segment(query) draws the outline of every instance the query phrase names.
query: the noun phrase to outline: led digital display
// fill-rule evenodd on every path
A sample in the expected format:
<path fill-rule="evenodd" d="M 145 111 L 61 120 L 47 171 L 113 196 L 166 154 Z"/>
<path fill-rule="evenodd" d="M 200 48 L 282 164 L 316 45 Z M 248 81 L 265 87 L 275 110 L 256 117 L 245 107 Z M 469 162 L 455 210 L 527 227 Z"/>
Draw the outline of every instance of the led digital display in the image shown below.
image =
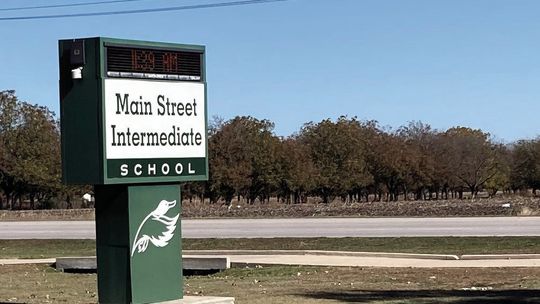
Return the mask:
<path fill-rule="evenodd" d="M 107 73 L 109 77 L 148 78 L 160 78 L 160 75 L 171 75 L 166 79 L 197 80 L 201 80 L 201 53 L 185 51 L 175 51 L 156 49 L 124 48 L 123 47 L 107 47 Z"/>

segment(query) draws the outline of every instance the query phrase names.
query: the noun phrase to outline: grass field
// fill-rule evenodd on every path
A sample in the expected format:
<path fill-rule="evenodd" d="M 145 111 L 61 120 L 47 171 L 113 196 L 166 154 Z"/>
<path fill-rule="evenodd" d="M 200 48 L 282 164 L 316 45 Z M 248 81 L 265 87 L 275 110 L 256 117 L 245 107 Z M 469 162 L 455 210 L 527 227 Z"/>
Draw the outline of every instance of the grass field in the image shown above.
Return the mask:
<path fill-rule="evenodd" d="M 379 304 L 448 303 L 452 304 L 523 303 L 540 303 L 540 268 L 478 268 L 470 269 L 460 268 L 438 269 L 343 267 L 274 266 L 270 267 L 236 268 L 212 275 L 186 277 L 184 283 L 185 295 L 234 296 L 239 304 L 246 303 L 360 303 Z M 198 250 L 203 249 L 295 249 L 368 251 L 463 254 L 496 253 L 540 253 L 540 237 L 450 237 L 446 238 L 350 238 L 276 239 L 184 239 L 184 249 Z M 0 303 L 97 303 L 96 274 L 74 274 L 58 272 L 48 265 L 1 265 L 0 270 Z M 95 240 L 0 240 L 0 258 L 38 258 L 64 256 L 86 256 L 95 254 Z"/>
<path fill-rule="evenodd" d="M 512 253 L 540 253 L 540 237 L 412 237 L 390 238 L 283 238 L 261 239 L 189 239 L 184 241 L 184 249 L 198 250 L 211 249 L 236 249 L 269 250 L 273 249 L 288 250 L 321 250 L 387 252 L 452 254 L 460 255 L 465 254 Z"/>
<path fill-rule="evenodd" d="M 445 269 L 324 267 L 275 267 L 232 269 L 214 275 L 189 277 L 185 278 L 184 285 L 185 295 L 234 296 L 237 304 L 302 303 L 325 303 L 420 304 L 424 303 L 477 304 L 540 303 L 540 268 L 523 268 Z M 0 303 L 97 303 L 96 274 L 73 274 L 58 272 L 46 265 L 14 265 L 12 266 L 0 266 Z"/>
<path fill-rule="evenodd" d="M 183 250 L 237 249 L 254 250 L 328 250 L 351 251 L 388 252 L 452 254 L 459 255 L 463 254 L 540 253 L 540 237 L 413 237 L 409 238 L 284 238 L 262 239 L 183 239 Z M 95 255 L 95 240 L 0 240 L 0 258 L 43 258 L 65 256 L 88 256 Z"/>

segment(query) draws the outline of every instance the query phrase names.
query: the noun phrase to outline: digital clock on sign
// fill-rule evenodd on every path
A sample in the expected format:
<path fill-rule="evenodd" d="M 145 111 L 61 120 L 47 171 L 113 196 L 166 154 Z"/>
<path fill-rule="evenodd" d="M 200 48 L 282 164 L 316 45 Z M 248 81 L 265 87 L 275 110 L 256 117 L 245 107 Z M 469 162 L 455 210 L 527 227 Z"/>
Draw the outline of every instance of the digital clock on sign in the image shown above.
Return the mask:
<path fill-rule="evenodd" d="M 201 59 L 201 53 L 195 52 L 152 49 L 115 47 L 107 47 L 107 76 L 112 77 L 135 78 L 153 78 L 175 80 L 200 81 L 202 73 L 201 68 L 202 64 Z"/>

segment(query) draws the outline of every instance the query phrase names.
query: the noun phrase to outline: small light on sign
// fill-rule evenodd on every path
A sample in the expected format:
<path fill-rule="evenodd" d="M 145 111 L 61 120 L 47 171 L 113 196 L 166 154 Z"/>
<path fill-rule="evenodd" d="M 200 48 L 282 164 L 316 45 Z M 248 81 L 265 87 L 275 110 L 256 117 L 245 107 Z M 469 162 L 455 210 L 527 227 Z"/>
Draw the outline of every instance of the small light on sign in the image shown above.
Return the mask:
<path fill-rule="evenodd" d="M 77 67 L 79 68 L 72 69 L 71 72 L 72 79 L 82 79 L 82 73 L 83 67 Z"/>

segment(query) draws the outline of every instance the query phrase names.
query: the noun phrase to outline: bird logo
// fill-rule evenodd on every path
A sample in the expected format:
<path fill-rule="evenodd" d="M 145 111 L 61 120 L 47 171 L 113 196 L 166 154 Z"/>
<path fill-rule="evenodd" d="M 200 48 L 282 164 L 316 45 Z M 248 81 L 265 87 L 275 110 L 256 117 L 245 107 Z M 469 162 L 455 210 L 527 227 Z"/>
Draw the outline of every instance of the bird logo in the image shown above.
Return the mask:
<path fill-rule="evenodd" d="M 178 214 L 174 217 L 170 217 L 166 215 L 168 211 L 176 205 L 176 200 L 170 201 L 162 200 L 158 205 L 156 209 L 151 212 L 144 218 L 137 231 L 132 248 L 131 257 L 133 257 L 137 249 L 137 253 L 144 253 L 147 249 L 150 242 L 155 246 L 160 248 L 167 246 L 174 235 L 174 233 L 178 219 L 180 214 Z M 151 229 L 144 229 L 148 226 L 157 224 L 157 228 L 159 226 L 158 233 L 144 233 Z"/>

